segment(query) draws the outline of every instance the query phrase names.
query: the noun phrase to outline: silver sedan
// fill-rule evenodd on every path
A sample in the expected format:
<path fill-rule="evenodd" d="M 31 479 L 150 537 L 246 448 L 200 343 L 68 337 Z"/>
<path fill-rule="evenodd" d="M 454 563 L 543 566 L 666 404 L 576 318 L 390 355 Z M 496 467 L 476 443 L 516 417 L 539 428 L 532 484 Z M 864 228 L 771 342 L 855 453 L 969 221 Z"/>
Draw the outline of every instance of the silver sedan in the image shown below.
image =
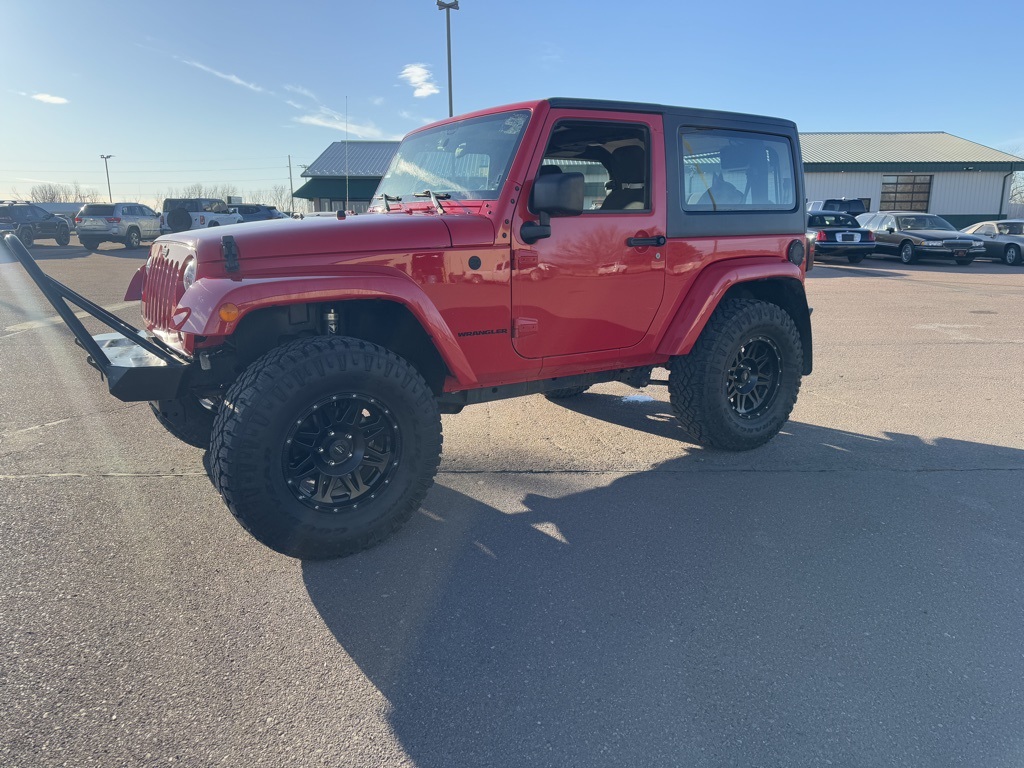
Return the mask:
<path fill-rule="evenodd" d="M 987 221 L 974 224 L 960 231 L 971 234 L 981 237 L 984 241 L 985 253 L 978 258 L 988 258 L 999 261 L 1011 266 L 1021 266 L 1024 262 L 1024 219 L 1010 219 L 998 221 Z"/>

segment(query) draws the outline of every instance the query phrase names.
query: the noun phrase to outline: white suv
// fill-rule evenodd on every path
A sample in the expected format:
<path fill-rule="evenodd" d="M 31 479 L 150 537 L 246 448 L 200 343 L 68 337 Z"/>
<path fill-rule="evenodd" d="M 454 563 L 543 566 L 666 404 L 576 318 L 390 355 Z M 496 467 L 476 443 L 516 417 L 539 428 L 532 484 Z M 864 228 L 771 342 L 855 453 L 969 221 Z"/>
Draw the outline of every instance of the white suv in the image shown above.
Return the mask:
<path fill-rule="evenodd" d="M 163 201 L 161 223 L 161 232 L 179 232 L 191 229 L 241 223 L 244 218 L 234 209 L 228 207 L 221 199 L 199 198 L 180 199 L 168 198 Z"/>
<path fill-rule="evenodd" d="M 160 216 L 147 206 L 136 203 L 118 203 L 114 204 L 87 204 L 82 207 L 75 218 L 76 230 L 82 246 L 93 251 L 102 242 L 121 242 L 128 248 L 137 248 L 143 240 L 153 240 L 161 234 L 160 225 Z"/>

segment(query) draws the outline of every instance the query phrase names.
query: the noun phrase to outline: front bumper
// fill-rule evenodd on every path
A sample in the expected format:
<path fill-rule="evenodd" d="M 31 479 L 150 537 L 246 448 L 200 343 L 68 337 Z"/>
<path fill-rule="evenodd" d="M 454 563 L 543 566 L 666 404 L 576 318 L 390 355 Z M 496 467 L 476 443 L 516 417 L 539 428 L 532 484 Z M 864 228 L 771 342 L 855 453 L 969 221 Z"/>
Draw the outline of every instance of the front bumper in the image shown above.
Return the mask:
<path fill-rule="evenodd" d="M 915 253 L 919 256 L 924 257 L 953 259 L 958 258 L 976 257 L 984 255 L 986 249 L 982 246 L 968 249 L 960 249 L 954 250 L 946 247 L 928 246 L 915 246 Z"/>
<path fill-rule="evenodd" d="M 129 324 L 45 274 L 18 238 L 9 234 L 1 240 L 8 250 L 19 261 L 77 339 L 75 343 L 86 351 L 88 363 L 99 371 L 112 395 L 126 402 L 175 399 L 182 393 L 187 373 L 193 368 L 192 358 Z M 78 307 L 117 332 L 91 336 L 68 303 Z"/>

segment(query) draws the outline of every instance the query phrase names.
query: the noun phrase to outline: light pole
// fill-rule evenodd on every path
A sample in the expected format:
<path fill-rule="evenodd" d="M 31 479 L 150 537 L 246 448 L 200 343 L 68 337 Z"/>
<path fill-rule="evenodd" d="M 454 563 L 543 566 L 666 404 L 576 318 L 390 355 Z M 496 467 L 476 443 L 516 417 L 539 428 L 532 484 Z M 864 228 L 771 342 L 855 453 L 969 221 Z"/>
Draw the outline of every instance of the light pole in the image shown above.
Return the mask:
<path fill-rule="evenodd" d="M 458 0 L 453 0 L 450 2 L 444 2 L 444 0 L 437 0 L 437 6 L 439 10 L 444 10 L 446 14 L 447 48 L 448 84 L 449 110 L 449 117 L 453 116 L 452 74 L 451 45 L 450 10 L 459 10 L 459 4 Z"/>
<path fill-rule="evenodd" d="M 108 186 L 108 192 L 109 202 L 112 203 L 113 202 L 110 182 L 108 160 L 114 156 L 111 154 L 101 154 L 100 156 L 104 161 Z"/>

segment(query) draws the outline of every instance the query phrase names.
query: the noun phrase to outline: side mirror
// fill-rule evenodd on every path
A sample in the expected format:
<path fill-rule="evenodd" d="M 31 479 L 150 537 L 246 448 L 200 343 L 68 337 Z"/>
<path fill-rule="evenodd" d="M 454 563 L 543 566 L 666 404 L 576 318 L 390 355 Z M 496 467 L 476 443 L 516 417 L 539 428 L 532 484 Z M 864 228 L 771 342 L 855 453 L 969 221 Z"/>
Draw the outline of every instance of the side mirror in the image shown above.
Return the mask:
<path fill-rule="evenodd" d="M 539 214 L 539 222 L 524 222 L 519 232 L 523 241 L 530 244 L 551 235 L 550 218 L 582 215 L 584 198 L 584 176 L 580 173 L 562 173 L 549 175 L 539 176 L 534 182 L 530 200 L 530 210 Z"/>
<path fill-rule="evenodd" d="M 888 227 L 886 231 L 890 234 L 893 234 L 895 231 L 896 230 L 892 227 Z"/>

